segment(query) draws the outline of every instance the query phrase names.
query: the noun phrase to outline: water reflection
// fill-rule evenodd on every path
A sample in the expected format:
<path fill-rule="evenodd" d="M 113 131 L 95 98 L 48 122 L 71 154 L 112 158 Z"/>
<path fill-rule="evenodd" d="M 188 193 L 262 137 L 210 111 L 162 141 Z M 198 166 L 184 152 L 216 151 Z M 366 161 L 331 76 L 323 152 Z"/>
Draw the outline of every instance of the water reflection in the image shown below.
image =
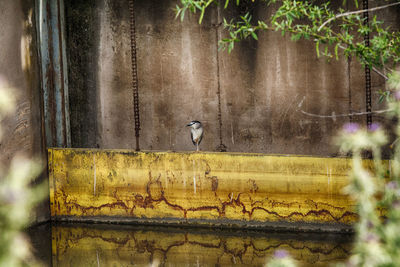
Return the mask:
<path fill-rule="evenodd" d="M 166 227 L 160 227 L 93 225 L 64 225 L 51 225 L 51 266 L 191 266 L 263 266 L 273 253 L 275 249 L 285 249 L 304 266 L 323 266 L 347 259 L 351 246 L 351 236 L 347 236 L 322 233 L 318 234 L 290 234 L 232 230 L 195 229 Z M 34 245 L 37 249 L 37 254 L 44 245 L 34 240 Z M 38 255 L 43 260 L 46 256 Z M 35 231 L 37 237 L 42 236 Z"/>

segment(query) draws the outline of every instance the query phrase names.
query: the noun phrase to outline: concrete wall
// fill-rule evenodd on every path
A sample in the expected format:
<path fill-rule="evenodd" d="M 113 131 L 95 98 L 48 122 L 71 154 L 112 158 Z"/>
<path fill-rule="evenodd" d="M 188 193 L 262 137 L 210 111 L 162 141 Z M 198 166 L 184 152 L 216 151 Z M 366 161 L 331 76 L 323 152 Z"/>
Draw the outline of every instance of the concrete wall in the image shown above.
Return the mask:
<path fill-rule="evenodd" d="M 35 0 L 22 0 L 20 1 L 0 1 L 0 44 L 0 73 L 15 90 L 13 92 L 17 98 L 17 104 L 15 114 L 10 115 L 0 122 L 3 132 L 3 137 L 0 142 L 0 162 L 6 166 L 17 153 L 23 153 L 27 155 L 42 158 L 44 154 L 44 148 L 41 136 L 40 93 L 39 66 L 39 61 L 37 51 L 35 15 Z M 38 210 L 37 214 L 34 216 L 36 221 L 45 221 L 49 216 L 49 210 L 48 203 L 44 203 Z"/>
<path fill-rule="evenodd" d="M 249 40 L 238 44 L 230 55 L 226 52 L 217 50 L 217 30 L 223 35 L 222 29 L 215 27 L 223 16 L 230 17 L 243 13 L 246 7 L 233 7 L 227 11 L 214 9 L 207 13 L 201 26 L 197 22 L 198 16 L 189 16 L 182 22 L 174 18 L 175 1 L 158 1 L 136 0 L 135 5 L 141 126 L 141 148 L 147 150 L 194 150 L 186 123 L 193 119 L 201 120 L 205 126 L 205 136 L 201 145 L 202 150 L 214 151 L 219 144 L 217 89 L 220 82 L 222 118 L 222 138 L 229 151 L 323 155 L 335 156 L 338 150 L 332 143 L 332 138 L 349 118 L 336 119 L 316 118 L 307 116 L 298 111 L 298 104 L 303 101 L 302 109 L 308 112 L 326 115 L 365 110 L 364 69 L 354 60 L 341 59 L 327 62 L 325 58 L 317 58 L 313 43 L 306 41 L 293 42 L 277 33 L 269 32 L 260 34 L 259 41 Z M 87 1 L 66 1 L 67 44 L 68 48 L 72 147 L 135 148 L 133 105 L 131 81 L 129 21 L 128 0 L 115 1 L 107 0 Z M 274 8 L 255 5 L 251 12 L 255 20 L 269 18 Z M 381 88 L 383 80 L 373 75 L 374 92 Z M 355 119 L 365 123 L 365 117 Z"/>

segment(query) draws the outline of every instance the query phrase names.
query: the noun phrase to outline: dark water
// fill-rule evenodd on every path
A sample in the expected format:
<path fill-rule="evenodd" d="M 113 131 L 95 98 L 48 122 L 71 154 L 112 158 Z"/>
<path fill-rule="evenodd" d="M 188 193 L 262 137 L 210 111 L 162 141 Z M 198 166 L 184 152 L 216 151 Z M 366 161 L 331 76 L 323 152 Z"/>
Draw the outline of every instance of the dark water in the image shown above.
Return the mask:
<path fill-rule="evenodd" d="M 164 227 L 75 224 L 46 224 L 28 230 L 36 257 L 48 266 L 263 266 L 271 257 L 276 249 L 283 249 L 289 252 L 298 262 L 300 266 L 327 266 L 331 263 L 344 261 L 348 257 L 351 247 L 352 236 L 322 233 L 272 233 L 257 231 L 226 230 L 206 228 L 199 229 Z"/>

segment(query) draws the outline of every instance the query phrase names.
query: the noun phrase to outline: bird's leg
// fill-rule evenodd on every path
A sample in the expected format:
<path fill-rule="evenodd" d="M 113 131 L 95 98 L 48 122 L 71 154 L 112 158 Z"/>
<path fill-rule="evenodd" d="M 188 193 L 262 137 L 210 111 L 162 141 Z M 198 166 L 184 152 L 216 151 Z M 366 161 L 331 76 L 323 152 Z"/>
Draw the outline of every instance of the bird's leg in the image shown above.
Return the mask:
<path fill-rule="evenodd" d="M 196 151 L 199 151 L 199 146 L 197 142 L 196 145 Z"/>

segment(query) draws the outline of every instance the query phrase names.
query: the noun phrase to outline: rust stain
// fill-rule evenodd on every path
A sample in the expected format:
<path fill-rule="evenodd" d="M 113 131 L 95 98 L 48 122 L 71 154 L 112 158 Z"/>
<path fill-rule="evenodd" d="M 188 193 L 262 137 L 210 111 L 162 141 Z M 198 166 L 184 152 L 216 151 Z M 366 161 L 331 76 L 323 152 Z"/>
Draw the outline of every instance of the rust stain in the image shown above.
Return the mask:
<path fill-rule="evenodd" d="M 218 178 L 215 176 L 213 176 L 212 179 L 212 184 L 211 188 L 213 192 L 214 191 L 215 192 L 218 188 Z"/>
<path fill-rule="evenodd" d="M 335 192 L 334 197 L 325 196 L 323 191 L 312 191 L 314 187 L 320 189 L 321 183 L 327 180 L 321 173 L 311 177 L 314 181 L 319 181 L 315 185 L 307 181 L 308 172 L 302 173 L 308 164 L 313 168 L 322 160 L 318 159 L 288 158 L 288 168 L 284 169 L 285 162 L 279 159 L 263 156 L 262 164 L 252 162 L 259 159 L 257 155 L 245 156 L 201 153 L 197 154 L 171 153 L 133 153 L 96 150 L 96 168 L 98 192 L 93 197 L 93 173 L 91 169 L 93 150 L 58 149 L 53 151 L 52 169 L 51 176 L 58 182 L 54 194 L 54 202 L 57 216 L 114 217 L 166 220 L 171 219 L 182 219 L 188 222 L 204 220 L 207 225 L 218 221 L 229 225 L 231 220 L 239 220 L 245 222 L 298 222 L 335 223 L 348 225 L 357 220 L 357 215 L 352 209 L 351 202 L 347 197 Z M 344 173 L 348 170 L 335 161 L 338 178 L 330 189 L 338 191 L 345 180 L 339 170 Z M 196 174 L 198 193 L 194 196 L 190 182 L 193 175 L 193 161 L 196 161 Z M 288 180 L 296 193 L 287 190 L 282 180 Z M 272 160 L 278 160 L 279 165 L 270 168 Z M 228 171 L 219 169 L 225 166 L 220 162 L 227 162 Z M 231 171 L 236 168 L 243 171 L 238 173 Z M 256 169 L 247 171 L 243 166 Z"/>
<path fill-rule="evenodd" d="M 248 215 L 248 219 L 251 220 L 254 211 L 259 210 L 274 216 L 279 219 L 286 220 L 296 217 L 305 218 L 310 216 L 323 217 L 328 217 L 337 222 L 343 222 L 346 217 L 353 218 L 359 216 L 354 212 L 345 211 L 341 216 L 334 216 L 330 211 L 325 209 L 317 210 L 311 210 L 304 214 L 296 211 L 286 215 L 282 215 L 275 211 L 260 206 L 256 206 L 256 202 L 251 203 L 249 206 L 253 208 L 248 210 L 244 202 L 240 200 L 242 193 L 239 193 L 236 198 L 229 201 L 225 201 L 221 203 L 221 206 L 213 205 L 185 208 L 177 204 L 173 204 L 165 197 L 165 193 L 160 180 L 160 176 L 156 179 L 150 179 L 146 187 L 147 195 L 143 196 L 137 193 L 134 197 L 134 204 L 131 208 L 122 200 L 119 199 L 115 193 L 113 197 L 117 199 L 117 201 L 111 203 L 103 204 L 99 206 L 82 206 L 75 202 L 67 200 L 67 195 L 62 189 L 61 191 L 63 195 L 63 202 L 70 213 L 73 207 L 82 211 L 83 214 L 87 214 L 87 210 L 98 211 L 104 208 L 114 209 L 118 207 L 126 210 L 129 214 L 134 215 L 134 210 L 137 206 L 144 208 L 155 209 L 154 204 L 157 203 L 163 202 L 174 210 L 183 211 L 183 218 L 187 218 L 187 212 L 206 211 L 214 210 L 218 212 L 219 217 L 225 217 L 226 206 L 237 207 L 242 207 L 242 213 Z M 158 198 L 154 198 L 150 189 L 152 184 L 156 184 L 159 189 L 160 196 Z M 294 203 L 284 203 L 285 205 L 291 206 Z M 58 202 L 58 207 L 60 210 L 60 203 Z M 321 203 L 332 207 L 332 205 Z"/>
<path fill-rule="evenodd" d="M 256 193 L 258 190 L 259 189 L 257 185 L 255 180 L 253 179 L 249 179 L 249 181 L 248 181 L 251 186 L 250 192 L 252 193 Z"/>

